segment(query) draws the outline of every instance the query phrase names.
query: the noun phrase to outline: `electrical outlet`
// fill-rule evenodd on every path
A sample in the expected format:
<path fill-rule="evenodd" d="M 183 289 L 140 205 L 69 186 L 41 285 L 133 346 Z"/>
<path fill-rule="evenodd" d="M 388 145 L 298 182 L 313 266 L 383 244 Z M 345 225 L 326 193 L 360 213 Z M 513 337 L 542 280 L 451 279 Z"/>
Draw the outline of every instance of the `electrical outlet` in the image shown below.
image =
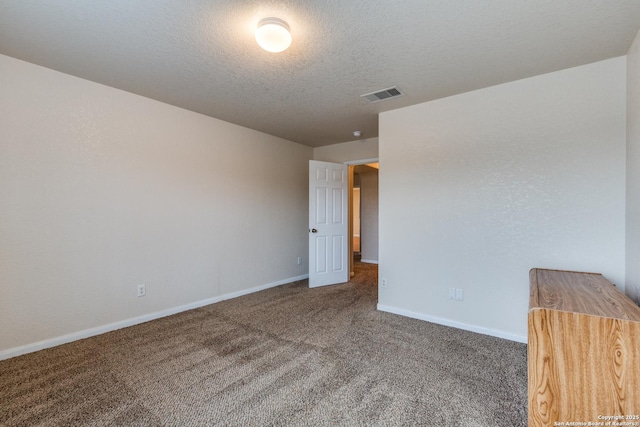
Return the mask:
<path fill-rule="evenodd" d="M 302 263 L 302 259 L 301 257 L 297 257 L 297 265 L 301 265 Z"/>
<path fill-rule="evenodd" d="M 381 287 L 385 288 L 386 286 L 387 288 L 387 279 L 383 278 L 382 280 L 381 278 Z"/>
<path fill-rule="evenodd" d="M 146 289 L 145 284 L 141 284 L 137 285 L 137 296 L 140 297 L 145 296 L 146 294 Z"/>
<path fill-rule="evenodd" d="M 454 288 L 449 288 L 449 299 L 452 300 L 459 301 L 463 301 L 463 298 L 464 294 L 462 289 Z"/>

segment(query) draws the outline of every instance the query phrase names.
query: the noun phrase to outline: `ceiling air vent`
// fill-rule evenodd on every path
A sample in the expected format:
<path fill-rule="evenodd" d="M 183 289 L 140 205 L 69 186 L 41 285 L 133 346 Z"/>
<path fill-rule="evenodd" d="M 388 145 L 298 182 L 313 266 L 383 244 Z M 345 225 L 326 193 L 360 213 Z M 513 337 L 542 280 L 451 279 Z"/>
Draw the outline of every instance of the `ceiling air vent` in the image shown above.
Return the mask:
<path fill-rule="evenodd" d="M 362 95 L 360 96 L 371 102 L 378 102 L 384 100 L 404 95 L 395 87 L 391 87 L 386 89 Z"/>

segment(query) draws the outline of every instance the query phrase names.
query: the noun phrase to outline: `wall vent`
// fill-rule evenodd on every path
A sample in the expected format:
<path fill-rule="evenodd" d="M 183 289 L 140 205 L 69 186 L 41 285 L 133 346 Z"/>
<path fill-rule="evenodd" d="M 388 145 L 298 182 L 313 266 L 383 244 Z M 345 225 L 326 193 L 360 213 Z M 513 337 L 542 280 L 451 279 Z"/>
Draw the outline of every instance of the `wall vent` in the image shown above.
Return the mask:
<path fill-rule="evenodd" d="M 398 89 L 397 87 L 392 87 L 386 89 L 362 95 L 360 96 L 366 99 L 370 102 L 378 102 L 384 100 L 389 99 L 403 95 Z"/>

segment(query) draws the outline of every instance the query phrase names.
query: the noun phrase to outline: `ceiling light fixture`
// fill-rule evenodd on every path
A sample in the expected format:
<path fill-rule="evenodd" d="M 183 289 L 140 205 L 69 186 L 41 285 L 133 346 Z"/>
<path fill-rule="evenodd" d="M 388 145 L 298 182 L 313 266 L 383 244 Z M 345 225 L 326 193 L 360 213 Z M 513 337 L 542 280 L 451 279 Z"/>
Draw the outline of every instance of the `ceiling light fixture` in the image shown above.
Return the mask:
<path fill-rule="evenodd" d="M 276 53 L 286 50 L 291 44 L 292 38 L 288 24 L 284 20 L 273 17 L 267 17 L 269 18 L 264 18 L 259 21 L 255 34 L 256 41 L 265 51 Z"/>

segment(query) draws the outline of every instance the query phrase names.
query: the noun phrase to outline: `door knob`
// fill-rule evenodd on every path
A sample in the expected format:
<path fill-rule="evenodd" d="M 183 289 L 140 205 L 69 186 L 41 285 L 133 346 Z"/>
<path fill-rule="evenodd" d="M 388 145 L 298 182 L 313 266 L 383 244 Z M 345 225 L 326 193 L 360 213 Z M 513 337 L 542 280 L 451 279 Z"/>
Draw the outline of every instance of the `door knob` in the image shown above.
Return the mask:
<path fill-rule="evenodd" d="M 318 230 L 314 228 L 312 229 L 311 230 L 312 233 L 317 233 Z"/>

